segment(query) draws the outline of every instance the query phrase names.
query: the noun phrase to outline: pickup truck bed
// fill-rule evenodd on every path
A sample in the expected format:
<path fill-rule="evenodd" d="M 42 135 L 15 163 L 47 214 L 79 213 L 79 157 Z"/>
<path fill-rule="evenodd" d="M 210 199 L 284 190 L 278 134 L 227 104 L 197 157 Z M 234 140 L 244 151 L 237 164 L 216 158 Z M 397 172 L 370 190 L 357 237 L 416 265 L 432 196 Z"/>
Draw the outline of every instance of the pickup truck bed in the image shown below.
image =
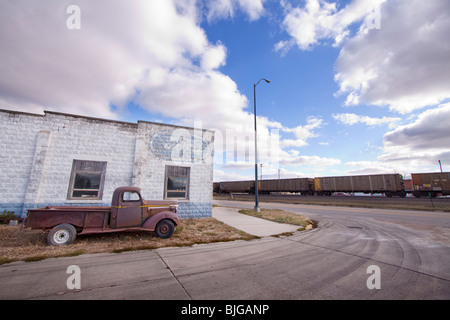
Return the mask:
<path fill-rule="evenodd" d="M 54 226 L 65 223 L 73 225 L 77 229 L 83 229 L 79 234 L 92 233 L 93 229 L 97 229 L 97 232 L 102 231 L 107 232 L 109 228 L 110 207 L 82 207 L 49 206 L 39 209 L 32 209 L 27 211 L 30 213 L 25 222 L 26 227 L 37 228 L 46 228 L 50 226 Z M 111 230 L 115 232 L 119 230 Z"/>

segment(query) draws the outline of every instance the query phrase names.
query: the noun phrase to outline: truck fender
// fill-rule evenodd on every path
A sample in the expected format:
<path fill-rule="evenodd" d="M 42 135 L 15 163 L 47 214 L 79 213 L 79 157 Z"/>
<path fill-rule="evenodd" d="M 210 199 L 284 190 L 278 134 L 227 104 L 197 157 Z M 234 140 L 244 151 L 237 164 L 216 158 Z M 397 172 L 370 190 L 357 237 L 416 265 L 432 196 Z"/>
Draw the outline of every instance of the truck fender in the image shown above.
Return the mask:
<path fill-rule="evenodd" d="M 178 216 L 174 213 L 170 211 L 163 211 L 152 216 L 147 220 L 144 223 L 142 227 L 151 231 L 154 231 L 156 226 L 158 222 L 164 219 L 169 219 L 173 221 L 176 226 L 179 225 L 179 220 Z"/>

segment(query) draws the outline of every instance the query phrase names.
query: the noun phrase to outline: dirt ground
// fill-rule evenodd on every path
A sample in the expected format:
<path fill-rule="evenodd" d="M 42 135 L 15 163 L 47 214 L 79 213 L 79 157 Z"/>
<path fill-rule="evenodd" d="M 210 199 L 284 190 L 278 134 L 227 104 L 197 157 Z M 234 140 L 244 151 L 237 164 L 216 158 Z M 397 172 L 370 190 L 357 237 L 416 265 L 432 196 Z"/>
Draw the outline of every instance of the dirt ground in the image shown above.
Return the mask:
<path fill-rule="evenodd" d="M 0 225 L 0 264 L 21 260 L 26 261 L 36 261 L 52 257 L 72 256 L 89 253 L 119 252 L 135 250 L 141 250 L 172 246 L 190 246 L 195 244 L 241 240 L 249 240 L 257 238 L 227 225 L 213 218 L 181 220 L 180 225 L 176 227 L 174 235 L 168 239 L 157 238 L 152 232 L 126 232 L 102 234 L 95 234 L 78 236 L 73 244 L 61 246 L 51 246 L 47 244 L 48 231 L 34 230 L 26 228 L 22 230 L 20 225 L 16 226 Z"/>

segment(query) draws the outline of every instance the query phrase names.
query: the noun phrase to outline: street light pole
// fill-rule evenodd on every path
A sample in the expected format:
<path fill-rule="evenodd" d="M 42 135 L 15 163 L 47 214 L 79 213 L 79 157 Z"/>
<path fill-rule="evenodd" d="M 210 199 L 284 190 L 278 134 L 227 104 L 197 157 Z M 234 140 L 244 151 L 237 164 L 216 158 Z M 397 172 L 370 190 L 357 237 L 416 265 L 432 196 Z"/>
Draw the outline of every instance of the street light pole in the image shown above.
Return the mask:
<path fill-rule="evenodd" d="M 258 187 L 258 167 L 257 169 L 258 162 L 257 141 L 257 131 L 256 110 L 256 87 L 262 79 L 263 80 L 267 83 L 270 83 L 270 81 L 266 79 L 262 78 L 255 84 L 254 85 L 254 120 L 255 140 L 255 204 L 254 211 L 256 212 L 260 212 L 259 203 L 258 192 L 259 194 Z"/>

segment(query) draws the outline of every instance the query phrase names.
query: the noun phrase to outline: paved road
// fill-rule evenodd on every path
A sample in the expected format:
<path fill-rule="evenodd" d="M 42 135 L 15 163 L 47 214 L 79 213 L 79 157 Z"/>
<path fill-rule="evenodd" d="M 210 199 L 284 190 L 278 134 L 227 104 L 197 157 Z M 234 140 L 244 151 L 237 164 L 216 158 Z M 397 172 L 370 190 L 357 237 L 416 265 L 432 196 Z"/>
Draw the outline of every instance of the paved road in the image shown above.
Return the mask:
<path fill-rule="evenodd" d="M 320 228 L 281 238 L 267 237 L 259 240 L 231 242 L 180 248 L 167 248 L 150 251 L 131 252 L 119 254 L 102 254 L 53 259 L 30 263 L 18 262 L 0 266 L 0 299 L 450 299 L 450 217 L 449 213 L 310 206 L 263 203 L 261 207 L 274 207 L 304 214 L 319 221 Z M 78 265 L 81 271 L 81 290 L 68 290 L 66 283 L 69 276 L 66 272 L 69 265 Z M 252 203 L 244 202 L 214 201 L 218 204 L 245 207 L 251 207 Z M 369 289 L 367 285 L 368 279 L 370 284 L 380 284 L 380 288 Z M 375 266 L 379 269 L 374 271 L 370 266 Z"/>

